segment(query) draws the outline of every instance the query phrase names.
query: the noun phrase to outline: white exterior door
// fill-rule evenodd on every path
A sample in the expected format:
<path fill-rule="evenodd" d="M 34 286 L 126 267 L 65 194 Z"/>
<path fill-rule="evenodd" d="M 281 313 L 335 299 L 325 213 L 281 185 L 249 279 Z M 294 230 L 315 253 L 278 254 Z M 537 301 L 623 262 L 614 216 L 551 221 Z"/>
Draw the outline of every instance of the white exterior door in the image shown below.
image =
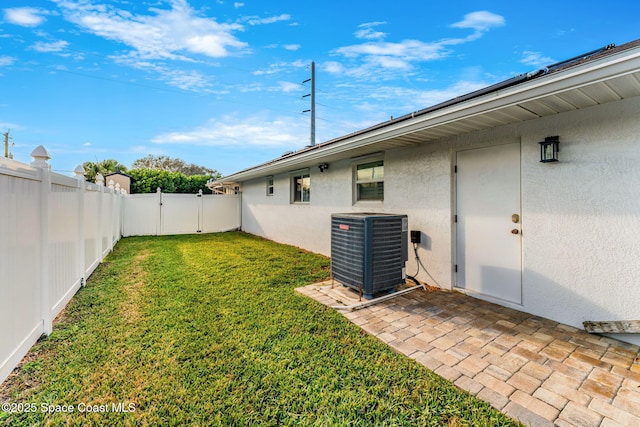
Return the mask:
<path fill-rule="evenodd" d="M 456 286 L 473 293 L 518 304 L 522 302 L 521 228 L 520 209 L 520 143 L 502 145 L 457 152 L 456 195 L 457 220 L 456 225 L 456 261 L 457 265 Z"/>

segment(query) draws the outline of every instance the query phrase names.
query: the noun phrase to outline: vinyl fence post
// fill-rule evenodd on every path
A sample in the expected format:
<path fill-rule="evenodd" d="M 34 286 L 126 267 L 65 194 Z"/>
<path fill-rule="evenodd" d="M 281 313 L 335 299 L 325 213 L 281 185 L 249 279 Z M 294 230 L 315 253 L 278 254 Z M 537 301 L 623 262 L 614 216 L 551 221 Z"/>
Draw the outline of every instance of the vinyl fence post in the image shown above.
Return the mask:
<path fill-rule="evenodd" d="M 198 200 L 198 216 L 197 233 L 202 233 L 203 231 L 203 193 L 201 188 L 198 192 L 197 196 Z"/>
<path fill-rule="evenodd" d="M 86 249 L 85 246 L 85 210 L 86 188 L 85 171 L 83 167 L 80 165 L 75 168 L 74 172 L 75 176 L 78 181 L 78 214 L 79 218 L 78 225 L 78 272 L 82 286 L 86 285 L 85 253 Z"/>
<path fill-rule="evenodd" d="M 47 162 L 51 157 L 47 150 L 41 145 L 33 150 L 31 154 L 34 160 L 31 164 L 32 167 L 39 169 L 39 177 L 41 181 L 40 194 L 40 229 L 41 233 L 40 256 L 40 309 L 43 326 L 43 333 L 47 335 L 51 334 L 53 321 L 52 316 L 52 310 L 50 296 L 49 257 L 49 233 L 48 229 L 49 215 L 49 197 L 51 190 L 51 183 L 50 166 Z"/>
<path fill-rule="evenodd" d="M 117 215 L 117 226 L 115 230 L 115 238 L 114 245 L 121 239 L 122 235 L 122 229 L 124 210 L 124 201 L 127 194 L 126 189 L 121 189 L 119 196 L 116 201 L 116 211 L 115 215 Z"/>
<path fill-rule="evenodd" d="M 126 208 L 125 203 L 127 203 L 125 199 L 127 195 L 123 193 L 121 199 L 120 197 L 119 214 L 120 219 L 119 226 L 119 230 L 118 239 L 122 238 L 124 236 L 125 224 L 125 210 Z"/>
<path fill-rule="evenodd" d="M 103 223 L 104 219 L 103 210 L 105 184 L 105 180 L 102 174 L 98 173 L 96 176 L 96 183 L 98 186 L 98 199 L 97 226 L 98 231 L 97 238 L 97 259 L 99 263 L 102 262 L 103 256 Z"/>
<path fill-rule="evenodd" d="M 158 198 L 158 207 L 156 221 L 156 235 L 162 235 L 162 202 L 162 191 L 160 187 L 157 187 L 156 193 Z"/>
<path fill-rule="evenodd" d="M 107 239 L 108 252 L 111 252 L 113 250 L 114 232 L 113 234 L 114 211 L 114 206 L 116 202 L 116 199 L 120 193 L 120 184 L 116 184 L 112 189 L 110 186 L 110 190 L 108 194 L 108 208 L 107 213 L 108 217 L 107 220 L 108 228 Z"/>

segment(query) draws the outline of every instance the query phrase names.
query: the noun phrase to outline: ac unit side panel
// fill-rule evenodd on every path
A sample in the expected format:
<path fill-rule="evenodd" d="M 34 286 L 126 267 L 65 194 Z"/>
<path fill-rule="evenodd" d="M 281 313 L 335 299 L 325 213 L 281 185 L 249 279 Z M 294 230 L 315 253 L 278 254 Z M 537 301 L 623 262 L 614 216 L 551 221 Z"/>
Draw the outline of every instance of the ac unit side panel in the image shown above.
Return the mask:
<path fill-rule="evenodd" d="M 351 218 L 332 218 L 331 253 L 331 268 L 332 276 L 341 283 L 348 286 L 360 289 L 363 287 L 364 275 L 364 254 L 362 243 L 364 236 L 364 222 Z"/>

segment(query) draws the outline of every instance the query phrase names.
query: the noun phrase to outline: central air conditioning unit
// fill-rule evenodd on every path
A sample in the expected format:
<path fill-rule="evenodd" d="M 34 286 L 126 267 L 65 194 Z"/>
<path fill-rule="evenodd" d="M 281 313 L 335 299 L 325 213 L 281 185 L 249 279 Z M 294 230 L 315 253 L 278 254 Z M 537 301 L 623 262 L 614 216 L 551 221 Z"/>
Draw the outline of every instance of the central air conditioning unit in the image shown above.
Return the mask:
<path fill-rule="evenodd" d="M 363 294 L 366 299 L 372 299 L 375 294 L 385 291 L 393 291 L 395 287 L 404 283 L 406 275 L 405 269 L 408 253 L 408 243 L 407 239 L 408 219 L 406 215 L 400 215 L 377 213 L 346 213 L 331 215 L 331 273 L 333 278 L 344 285 L 357 290 Z"/>

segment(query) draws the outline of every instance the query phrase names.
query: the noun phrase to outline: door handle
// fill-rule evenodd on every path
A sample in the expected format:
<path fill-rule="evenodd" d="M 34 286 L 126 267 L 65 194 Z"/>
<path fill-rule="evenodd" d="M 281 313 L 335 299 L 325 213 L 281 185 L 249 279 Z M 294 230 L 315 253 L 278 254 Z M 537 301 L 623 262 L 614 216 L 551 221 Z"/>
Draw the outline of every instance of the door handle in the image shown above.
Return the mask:
<path fill-rule="evenodd" d="M 519 230 L 517 229 L 513 229 L 512 228 L 511 233 L 515 235 L 519 234 Z"/>

